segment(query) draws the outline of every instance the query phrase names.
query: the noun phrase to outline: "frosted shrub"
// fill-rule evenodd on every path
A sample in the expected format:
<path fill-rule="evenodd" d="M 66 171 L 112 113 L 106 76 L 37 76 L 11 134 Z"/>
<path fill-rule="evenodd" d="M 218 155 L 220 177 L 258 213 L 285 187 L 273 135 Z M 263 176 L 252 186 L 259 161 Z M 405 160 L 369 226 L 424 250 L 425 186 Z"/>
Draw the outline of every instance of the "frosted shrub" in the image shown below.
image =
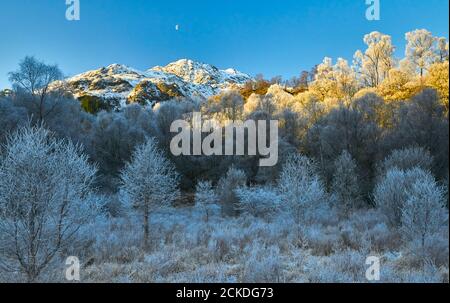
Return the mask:
<path fill-rule="evenodd" d="M 445 273 L 440 269 L 436 267 L 433 263 L 427 262 L 422 266 L 418 267 L 410 268 L 404 271 L 399 270 L 398 266 L 394 263 L 389 263 L 381 267 L 381 271 L 380 276 L 382 283 L 448 283 L 448 272 L 445 278 Z"/>
<path fill-rule="evenodd" d="M 399 233 L 394 230 L 390 230 L 385 222 L 381 222 L 366 231 L 363 236 L 365 240 L 366 238 L 371 244 L 371 249 L 377 251 L 398 249 L 399 245 L 401 244 L 400 237 Z"/>
<path fill-rule="evenodd" d="M 231 240 L 228 234 L 221 231 L 217 231 L 212 235 L 208 248 L 212 253 L 213 258 L 217 261 L 225 261 L 225 260 L 230 253 L 232 249 L 231 244 Z"/>
<path fill-rule="evenodd" d="M 319 257 L 322 259 L 320 260 L 316 258 L 309 261 L 305 268 L 310 282 L 317 283 L 344 283 L 367 282 L 365 277 L 366 267 L 365 262 L 366 256 L 354 250 L 346 250 L 332 255 L 327 258 Z"/>
<path fill-rule="evenodd" d="M 252 188 L 248 187 L 241 187 L 235 190 L 235 192 L 238 197 L 239 201 L 239 209 L 242 213 L 261 218 L 268 219 L 272 218 L 276 213 L 279 209 L 280 203 L 280 198 L 278 194 L 274 191 L 268 188 L 260 187 L 256 187 Z"/>
<path fill-rule="evenodd" d="M 66 141 L 56 139 L 45 128 L 39 127 L 22 127 L 8 139 L 4 152 L 0 159 L 0 270 L 19 272 L 26 274 L 28 282 L 35 282 L 60 252 L 69 247 L 72 242 L 77 238 L 79 229 L 97 214 L 100 206 L 96 204 L 97 199 L 91 199 L 92 186 L 96 172 L 96 168 L 89 164 L 86 156 L 81 153 L 81 147 Z"/>
<path fill-rule="evenodd" d="M 210 181 L 199 181 L 196 186 L 195 199 L 195 206 L 200 209 L 201 209 L 205 216 L 205 219 L 208 223 L 209 219 L 211 210 L 211 205 L 213 205 L 217 200 L 217 196 L 214 190 Z"/>
<path fill-rule="evenodd" d="M 148 138 L 146 142 L 142 145 L 137 147 L 132 156 L 131 162 L 127 163 L 121 173 L 122 184 L 121 188 L 123 195 L 128 197 L 133 206 L 142 214 L 143 220 L 144 244 L 147 247 L 149 238 L 149 216 L 150 212 L 157 208 L 165 206 L 170 206 L 173 201 L 178 198 L 180 193 L 178 187 L 178 176 L 172 164 L 157 147 L 156 141 L 152 138 Z"/>
<path fill-rule="evenodd" d="M 90 225 L 88 230 L 85 231 L 95 238 L 95 241 L 92 248 L 93 252 L 92 253 L 96 262 L 114 262 L 123 263 L 137 259 L 140 252 L 141 252 L 142 234 L 140 222 L 135 216 L 128 216 L 130 217 L 116 218 L 110 217 L 103 221 Z"/>
<path fill-rule="evenodd" d="M 282 202 L 286 208 L 292 213 L 296 220 L 297 224 L 304 223 L 307 218 L 309 212 L 313 212 L 316 207 L 320 204 L 326 202 L 327 198 L 323 183 L 316 172 L 316 167 L 313 161 L 307 157 L 296 154 L 290 156 L 284 164 L 278 184 L 278 188 L 281 196 Z"/>
<path fill-rule="evenodd" d="M 374 200 L 376 205 L 385 216 L 388 222 L 392 226 L 400 226 L 403 206 L 409 197 L 409 193 L 412 187 L 417 181 L 428 180 L 431 178 L 430 173 L 418 168 L 404 171 L 397 168 L 393 168 L 387 172 L 385 177 L 383 178 L 376 184 L 374 192 Z"/>
<path fill-rule="evenodd" d="M 336 198 L 341 210 L 346 213 L 357 206 L 360 198 L 360 191 L 356 163 L 349 153 L 345 150 L 336 160 L 334 164 L 335 170 L 333 177 L 332 186 L 333 193 Z"/>
<path fill-rule="evenodd" d="M 231 167 L 228 171 L 226 176 L 220 179 L 218 187 L 218 194 L 222 209 L 223 214 L 230 216 L 234 216 L 239 214 L 239 201 L 234 190 L 237 188 L 245 185 L 247 179 L 245 174 L 242 170 Z"/>
<path fill-rule="evenodd" d="M 316 255 L 323 256 L 327 256 L 333 253 L 335 247 L 338 243 L 338 238 L 337 233 L 333 234 L 327 233 L 327 230 L 319 227 L 319 226 L 314 225 L 309 227 L 305 230 L 305 240 L 307 244 L 307 247 L 311 249 L 311 254 Z"/>
<path fill-rule="evenodd" d="M 427 175 L 422 179 L 416 180 L 408 191 L 408 197 L 402 208 L 401 215 L 401 229 L 402 235 L 405 241 L 411 241 L 418 240 L 420 250 L 419 254 L 425 255 L 425 248 L 428 241 L 441 230 L 445 228 L 445 224 L 448 219 L 448 215 L 444 205 L 444 195 L 443 191 L 436 183 L 434 179 L 431 175 Z"/>
<path fill-rule="evenodd" d="M 229 275 L 227 271 L 229 265 L 221 263 L 215 263 L 213 264 L 208 264 L 196 267 L 194 271 L 184 275 L 179 281 L 174 281 L 172 282 L 187 283 L 237 283 L 236 277 Z"/>
<path fill-rule="evenodd" d="M 280 256 L 279 247 L 273 246 L 266 248 L 262 243 L 254 242 L 250 249 L 251 249 L 250 254 L 244 266 L 243 276 L 241 282 L 248 283 L 273 283 L 282 282 L 282 266 Z"/>

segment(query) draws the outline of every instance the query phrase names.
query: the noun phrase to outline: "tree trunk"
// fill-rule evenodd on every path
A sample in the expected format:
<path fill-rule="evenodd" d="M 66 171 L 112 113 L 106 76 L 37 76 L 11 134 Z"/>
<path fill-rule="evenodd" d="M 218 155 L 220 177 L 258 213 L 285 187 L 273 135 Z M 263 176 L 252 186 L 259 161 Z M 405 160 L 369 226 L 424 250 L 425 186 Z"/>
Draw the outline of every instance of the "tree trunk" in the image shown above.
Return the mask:
<path fill-rule="evenodd" d="M 149 236 L 149 212 L 147 206 L 144 211 L 144 221 L 143 225 L 144 233 L 144 248 L 148 248 Z"/>

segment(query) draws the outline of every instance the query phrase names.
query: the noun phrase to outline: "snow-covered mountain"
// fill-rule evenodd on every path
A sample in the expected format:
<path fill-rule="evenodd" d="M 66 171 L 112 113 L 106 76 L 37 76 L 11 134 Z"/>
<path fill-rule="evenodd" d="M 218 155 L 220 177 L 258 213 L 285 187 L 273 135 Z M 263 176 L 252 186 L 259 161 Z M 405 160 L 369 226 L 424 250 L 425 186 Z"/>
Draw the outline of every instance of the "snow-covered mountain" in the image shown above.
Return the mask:
<path fill-rule="evenodd" d="M 103 103 L 99 106 L 114 109 L 120 108 L 128 103 L 152 104 L 178 97 L 207 98 L 218 93 L 222 90 L 241 87 L 245 82 L 250 81 L 251 77 L 234 69 L 221 70 L 211 65 L 201 63 L 186 59 L 182 59 L 162 67 L 157 66 L 142 72 L 120 64 L 114 64 L 95 70 L 86 72 L 67 79 L 65 83 L 76 98 L 85 101 Z"/>

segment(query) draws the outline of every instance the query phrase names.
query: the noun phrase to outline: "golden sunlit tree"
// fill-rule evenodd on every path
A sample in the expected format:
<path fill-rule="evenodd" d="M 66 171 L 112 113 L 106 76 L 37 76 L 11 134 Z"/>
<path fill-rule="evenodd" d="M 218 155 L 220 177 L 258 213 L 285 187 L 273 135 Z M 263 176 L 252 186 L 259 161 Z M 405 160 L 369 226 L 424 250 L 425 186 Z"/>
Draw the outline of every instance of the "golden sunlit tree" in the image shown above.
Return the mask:
<path fill-rule="evenodd" d="M 389 70 L 393 68 L 395 64 L 393 56 L 395 49 L 392 43 L 391 36 L 380 33 L 375 31 L 364 36 L 364 42 L 367 46 L 367 49 L 363 52 L 359 50 L 355 53 L 353 65 L 354 65 L 354 69 L 357 73 L 361 85 L 365 87 L 377 87 L 388 75 Z"/>
<path fill-rule="evenodd" d="M 442 63 L 436 63 L 431 66 L 425 80 L 426 85 L 435 89 L 438 91 L 441 101 L 445 107 L 448 115 L 449 107 L 449 61 L 446 61 Z"/>
<path fill-rule="evenodd" d="M 378 87 L 377 90 L 380 96 L 381 96 L 389 103 L 394 101 L 398 101 L 407 100 L 418 93 L 422 87 L 420 83 L 416 77 L 410 75 L 405 72 L 398 69 L 391 69 L 389 72 L 389 77 L 384 80 Z"/>
<path fill-rule="evenodd" d="M 312 93 L 316 95 L 319 99 L 323 101 L 327 99 L 348 100 L 357 92 L 357 83 L 355 74 L 345 59 L 338 58 L 336 65 L 332 65 L 332 59 L 327 57 L 326 56 L 321 64 L 317 66 L 317 72 L 315 77 L 315 81 L 311 84 L 310 89 Z"/>

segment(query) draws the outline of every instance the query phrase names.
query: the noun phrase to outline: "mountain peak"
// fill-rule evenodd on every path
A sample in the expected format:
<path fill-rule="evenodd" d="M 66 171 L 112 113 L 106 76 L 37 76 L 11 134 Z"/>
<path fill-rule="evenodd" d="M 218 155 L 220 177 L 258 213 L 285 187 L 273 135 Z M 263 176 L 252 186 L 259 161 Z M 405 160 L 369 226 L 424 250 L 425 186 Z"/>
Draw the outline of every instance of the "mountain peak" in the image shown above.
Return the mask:
<path fill-rule="evenodd" d="M 151 71 L 157 71 L 175 75 L 186 81 L 198 84 L 209 84 L 213 85 L 225 82 L 236 83 L 245 82 L 249 80 L 250 76 L 239 72 L 234 69 L 220 70 L 216 67 L 212 65 L 188 59 L 181 59 L 164 66 L 158 66 L 151 69 Z"/>
<path fill-rule="evenodd" d="M 105 71 L 109 74 L 129 74 L 142 73 L 132 68 L 122 64 L 114 63 L 100 69 L 101 70 Z"/>
<path fill-rule="evenodd" d="M 219 70 L 215 67 L 211 65 L 205 64 L 188 59 L 180 59 L 180 60 L 170 63 L 163 67 L 159 66 L 150 69 L 154 71 L 159 71 L 167 73 L 176 75 L 186 81 L 195 83 L 199 84 L 202 83 L 206 83 L 210 81 L 214 78 L 214 74 L 218 73 Z"/>
<path fill-rule="evenodd" d="M 99 69 L 86 72 L 75 76 L 66 80 L 77 98 L 88 96 L 104 99 L 109 104 L 114 100 L 113 108 L 117 109 L 130 102 L 138 102 L 144 104 L 151 104 L 179 97 L 194 97 L 207 98 L 218 93 L 222 90 L 241 86 L 252 78 L 249 76 L 234 69 L 220 70 L 215 66 L 187 59 L 181 59 L 164 66 L 156 66 L 144 72 L 139 71 L 122 64 L 115 63 Z"/>
<path fill-rule="evenodd" d="M 168 64 L 170 64 L 189 65 L 199 64 L 203 64 L 203 63 L 189 59 L 185 58 L 181 58 L 183 59 L 180 59 L 171 63 Z"/>

